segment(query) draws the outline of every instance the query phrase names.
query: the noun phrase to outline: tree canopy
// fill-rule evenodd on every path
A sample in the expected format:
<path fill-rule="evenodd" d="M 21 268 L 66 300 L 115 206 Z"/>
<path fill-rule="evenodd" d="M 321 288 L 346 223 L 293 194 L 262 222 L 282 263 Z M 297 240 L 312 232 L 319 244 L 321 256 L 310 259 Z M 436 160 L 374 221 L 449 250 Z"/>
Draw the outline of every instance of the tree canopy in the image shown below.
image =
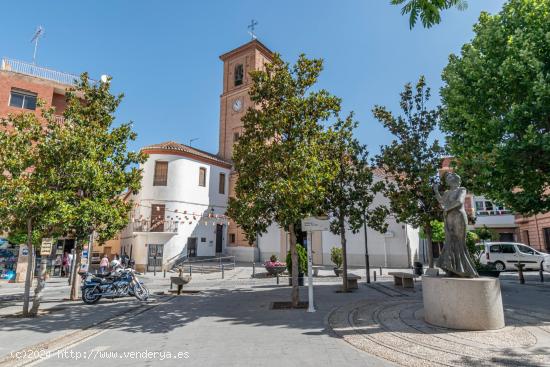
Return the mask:
<path fill-rule="evenodd" d="M 467 0 L 391 0 L 391 5 L 398 5 L 405 4 L 401 10 L 402 15 L 409 14 L 409 25 L 411 30 L 416 24 L 419 17 L 425 28 L 429 28 L 432 26 L 441 22 L 441 11 L 451 8 L 456 6 L 459 10 L 463 10 L 467 8 Z"/>
<path fill-rule="evenodd" d="M 475 36 L 472 41 L 463 46 L 460 55 L 451 55 L 443 74 L 444 86 L 441 91 L 444 111 L 441 124 L 442 130 L 447 133 L 450 151 L 456 158 L 457 170 L 468 182 L 469 187 L 472 191 L 486 196 L 522 214 L 533 214 L 550 210 L 550 3 L 546 0 L 510 0 L 499 14 L 491 15 L 483 12 L 474 28 Z"/>
<path fill-rule="evenodd" d="M 390 202 L 391 211 L 400 222 L 409 223 L 416 227 L 421 227 L 428 238 L 428 256 L 431 267 L 434 263 L 431 254 L 432 220 L 442 220 L 441 208 L 435 197 L 432 187 L 436 175 L 441 165 L 444 149 L 432 135 L 438 123 L 440 113 L 439 108 L 429 109 L 430 90 L 426 85 L 425 79 L 421 76 L 414 87 L 409 83 L 405 85 L 404 91 L 400 94 L 401 98 L 400 105 L 404 114 L 396 117 L 384 107 L 376 105 L 373 111 L 375 117 L 391 132 L 395 139 L 388 145 L 382 146 L 380 154 L 375 157 L 376 165 L 387 174 L 386 185 L 384 192 Z"/>
<path fill-rule="evenodd" d="M 336 160 L 336 169 L 334 179 L 329 182 L 329 186 L 326 191 L 325 206 L 325 212 L 330 215 L 331 232 L 340 236 L 342 249 L 343 263 L 343 290 L 347 292 L 347 266 L 346 229 L 350 229 L 355 234 L 366 223 L 384 233 L 388 225 L 384 222 L 387 215 L 387 208 L 382 205 L 372 207 L 376 193 L 383 188 L 382 182 L 375 183 L 371 166 L 369 165 L 368 152 L 365 145 L 361 144 L 353 135 L 355 129 L 359 123 L 353 119 L 353 114 L 349 114 L 347 118 L 338 120 L 331 128 L 328 133 L 330 138 L 327 150 L 332 158 Z"/>
<path fill-rule="evenodd" d="M 296 236 L 296 226 L 305 217 L 318 214 L 322 209 L 328 183 L 334 178 L 335 162 L 324 148 L 327 140 L 323 122 L 336 117 L 340 109 L 340 99 L 322 89 L 312 90 L 322 70 L 322 59 L 309 59 L 301 55 L 295 65 L 291 66 L 275 54 L 272 63 L 266 64 L 265 69 L 251 72 L 252 84 L 249 94 L 254 106 L 249 108 L 242 120 L 244 131 L 234 148 L 233 159 L 238 176 L 235 189 L 235 197 L 230 199 L 228 213 L 243 230 L 250 242 L 254 240 L 257 234 L 265 232 L 270 224 L 276 223 L 290 233 L 290 246 L 293 268 L 293 289 L 292 298 L 294 305 L 298 303 Z"/>

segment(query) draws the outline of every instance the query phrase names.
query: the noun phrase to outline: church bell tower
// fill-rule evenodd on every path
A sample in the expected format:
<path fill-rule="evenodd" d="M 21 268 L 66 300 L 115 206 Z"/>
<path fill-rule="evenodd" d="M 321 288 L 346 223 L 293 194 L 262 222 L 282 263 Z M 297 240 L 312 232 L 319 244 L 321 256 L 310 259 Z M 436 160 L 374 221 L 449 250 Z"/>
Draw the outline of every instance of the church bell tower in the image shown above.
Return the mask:
<path fill-rule="evenodd" d="M 219 151 L 218 155 L 228 161 L 232 160 L 233 145 L 237 142 L 243 131 L 243 124 L 241 120 L 251 103 L 248 93 L 252 82 L 249 74 L 251 71 L 263 69 L 265 64 L 272 61 L 273 53 L 255 37 L 253 40 L 239 47 L 220 56 L 223 63 L 223 91 L 220 97 Z M 229 236 L 229 246 L 249 246 L 244 236 L 234 223 L 230 222 L 228 230 Z M 229 182 L 229 197 L 234 196 L 234 187 L 236 180 L 236 174 L 232 172 Z"/>

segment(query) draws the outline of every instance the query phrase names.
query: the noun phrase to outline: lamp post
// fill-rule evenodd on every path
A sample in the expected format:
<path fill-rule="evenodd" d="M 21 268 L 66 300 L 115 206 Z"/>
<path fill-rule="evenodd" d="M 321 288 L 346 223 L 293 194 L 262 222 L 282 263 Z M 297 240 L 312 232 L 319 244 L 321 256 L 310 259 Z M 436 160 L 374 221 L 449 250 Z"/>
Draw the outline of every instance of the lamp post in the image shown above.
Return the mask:
<path fill-rule="evenodd" d="M 370 266 L 368 248 L 368 236 L 367 232 L 366 217 L 364 223 L 365 251 L 365 259 L 366 275 L 366 279 L 367 283 L 371 283 L 370 276 Z"/>

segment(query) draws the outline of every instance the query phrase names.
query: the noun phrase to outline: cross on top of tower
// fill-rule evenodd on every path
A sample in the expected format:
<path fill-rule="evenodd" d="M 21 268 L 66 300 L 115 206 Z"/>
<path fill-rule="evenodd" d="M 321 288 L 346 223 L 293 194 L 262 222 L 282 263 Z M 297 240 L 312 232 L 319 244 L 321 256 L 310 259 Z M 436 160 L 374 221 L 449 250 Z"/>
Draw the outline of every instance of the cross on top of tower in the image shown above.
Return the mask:
<path fill-rule="evenodd" d="M 249 30 L 249 32 L 248 32 L 251 36 L 253 40 L 257 38 L 256 34 L 255 33 L 255 28 L 258 24 L 258 22 L 256 20 L 252 19 L 250 25 L 247 26 L 247 27 Z"/>

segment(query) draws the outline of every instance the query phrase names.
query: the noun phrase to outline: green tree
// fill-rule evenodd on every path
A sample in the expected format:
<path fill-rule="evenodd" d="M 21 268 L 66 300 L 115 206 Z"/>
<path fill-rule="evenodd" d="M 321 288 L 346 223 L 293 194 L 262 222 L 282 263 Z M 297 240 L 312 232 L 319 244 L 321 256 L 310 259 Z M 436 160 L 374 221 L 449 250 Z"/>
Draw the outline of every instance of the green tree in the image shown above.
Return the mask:
<path fill-rule="evenodd" d="M 384 206 L 371 207 L 376 194 L 383 186 L 380 182 L 375 184 L 372 170 L 369 165 L 368 154 L 366 146 L 362 144 L 354 137 L 353 133 L 358 124 L 353 118 L 353 113 L 345 119 L 338 119 L 329 132 L 329 142 L 327 150 L 332 158 L 336 160 L 335 178 L 329 184 L 325 200 L 325 212 L 330 215 L 331 232 L 340 236 L 343 264 L 342 276 L 344 293 L 348 291 L 347 272 L 347 247 L 346 228 L 356 234 L 367 221 L 370 226 L 385 232 L 387 225 L 385 221 L 387 210 Z"/>
<path fill-rule="evenodd" d="M 308 59 L 302 54 L 293 67 L 281 59 L 279 55 L 274 55 L 273 62 L 265 66 L 265 70 L 251 72 L 252 84 L 249 94 L 255 108 L 249 108 L 243 119 L 244 131 L 235 147 L 233 158 L 238 177 L 235 189 L 235 198 L 230 199 L 228 214 L 242 228 L 251 244 L 259 233 L 264 233 L 270 224 L 275 222 L 289 233 L 292 264 L 292 305 L 297 306 L 299 298 L 298 277 L 298 265 L 296 247 L 296 226 L 307 216 L 320 214 L 326 194 L 326 188 L 334 176 L 335 168 L 334 160 L 328 157 L 324 148 L 326 144 L 326 134 L 322 123 L 331 118 L 336 118 L 340 108 L 340 100 L 323 89 L 312 91 L 322 69 L 322 59 Z"/>
<path fill-rule="evenodd" d="M 402 15 L 409 14 L 409 25 L 411 29 L 414 27 L 419 17 L 424 27 L 429 28 L 434 25 L 440 23 L 441 19 L 440 12 L 456 6 L 460 10 L 465 10 L 467 7 L 467 1 L 463 0 L 391 0 L 391 5 L 401 5 L 405 3 L 401 10 Z"/>
<path fill-rule="evenodd" d="M 546 0 L 510 0 L 500 13 L 493 15 L 483 12 L 474 28 L 475 36 L 471 42 L 463 46 L 460 55 L 451 55 L 443 74 L 444 86 L 441 91 L 443 110 L 441 125 L 443 131 L 448 134 L 448 145 L 457 162 L 456 170 L 466 179 L 470 190 L 503 204 L 517 212 L 528 215 L 550 210 L 549 184 L 550 180 L 550 60 L 550 3 Z"/>
<path fill-rule="evenodd" d="M 0 121 L 0 169 L 3 173 L 0 177 L 0 224 L 3 230 L 7 232 L 20 243 L 24 241 L 29 249 L 28 262 L 25 280 L 23 311 L 25 317 L 35 315 L 38 308 L 41 292 L 44 286 L 44 275 L 42 271 L 35 292 L 33 307 L 29 311 L 30 297 L 30 289 L 32 284 L 34 267 L 34 247 L 39 244 L 42 236 L 51 233 L 59 220 L 59 214 L 56 209 L 63 195 L 50 179 L 48 162 L 45 158 L 46 152 L 49 148 L 49 134 L 56 124 L 52 109 L 42 109 L 43 104 L 41 100 L 38 105 L 42 115 L 41 120 L 33 113 L 12 114 Z"/>
<path fill-rule="evenodd" d="M 441 209 L 436 199 L 432 187 L 433 181 L 440 167 L 444 149 L 439 144 L 438 140 L 431 137 L 432 133 L 436 127 L 439 119 L 439 109 L 432 110 L 428 109 L 427 104 L 430 98 L 430 90 L 426 85 L 425 80 L 422 75 L 416 84 L 414 93 L 411 83 L 406 84 L 401 96 L 400 105 L 404 115 L 396 117 L 384 107 L 376 106 L 373 110 L 374 115 L 395 137 L 391 144 L 381 147 L 381 153 L 374 158 L 377 164 L 386 174 L 386 183 L 384 191 L 390 202 L 390 208 L 399 221 L 408 223 L 423 230 L 427 239 L 429 268 L 433 267 L 432 240 L 433 232 L 432 221 L 442 219 Z"/>
<path fill-rule="evenodd" d="M 432 228 L 432 241 L 436 243 L 442 243 L 445 241 L 445 237 L 444 224 L 442 221 L 438 220 L 434 220 L 431 222 Z M 426 239 L 426 235 L 421 228 L 419 235 L 421 238 Z"/>
<path fill-rule="evenodd" d="M 483 227 L 477 228 L 473 231 L 477 236 L 479 240 L 486 241 L 493 241 L 497 239 L 497 235 L 495 231 L 489 228 L 485 225 L 481 226 Z"/>
<path fill-rule="evenodd" d="M 51 171 L 52 179 L 57 179 L 57 186 L 66 194 L 58 209 L 63 215 L 62 230 L 74 233 L 77 250 L 76 265 L 80 263 L 80 251 L 84 243 L 92 244 L 91 238 L 97 237 L 100 242 L 111 238 L 127 225 L 129 213 L 132 203 L 124 200 L 124 193 L 128 190 L 135 193 L 140 189 L 141 172 L 137 165 L 146 159 L 142 153 L 128 151 L 127 144 L 136 138 L 130 123 L 123 123 L 115 126 L 115 113 L 124 95 L 114 96 L 110 91 L 110 81 L 97 83 L 90 81 L 85 72 L 72 91 L 67 92 L 67 106 L 64 112 L 65 122 L 51 132 L 52 141 L 48 159 L 55 162 Z M 71 295 L 73 300 L 78 298 L 78 276 L 73 272 Z"/>

